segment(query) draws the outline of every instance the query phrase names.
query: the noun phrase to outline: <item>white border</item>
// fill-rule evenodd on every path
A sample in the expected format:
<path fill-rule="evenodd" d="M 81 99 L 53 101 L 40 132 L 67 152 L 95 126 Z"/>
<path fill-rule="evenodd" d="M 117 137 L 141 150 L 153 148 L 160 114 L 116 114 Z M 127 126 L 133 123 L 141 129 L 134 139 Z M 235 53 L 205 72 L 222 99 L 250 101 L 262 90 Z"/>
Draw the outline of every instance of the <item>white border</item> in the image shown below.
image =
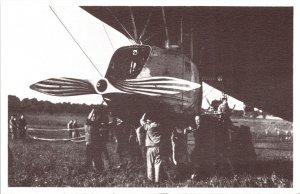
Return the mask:
<path fill-rule="evenodd" d="M 299 116 L 299 103 L 294 100 L 294 121 L 293 125 L 294 133 L 294 188 L 285 189 L 275 188 L 270 189 L 254 188 L 51 188 L 13 188 L 7 186 L 7 129 L 7 104 L 7 93 L 5 89 L 7 85 L 3 76 L 5 73 L 5 64 L 1 64 L 1 146 L 1 171 L 1 193 L 18 193 L 22 192 L 31 193 L 93 193 L 120 193 L 197 193 L 262 193 L 300 193 L 299 180 L 300 180 L 299 173 L 299 150 L 300 144 L 298 140 L 299 126 L 299 121 L 297 121 L 297 116 Z M 299 64 L 299 54 L 297 53 L 299 46 L 299 36 L 300 32 L 299 27 L 299 10 L 300 12 L 299 2 L 288 0 L 272 0 L 267 1 L 263 0 L 241 1 L 235 0 L 226 0 L 220 1 L 215 0 L 207 1 L 202 0 L 194 1 L 193 0 L 177 1 L 172 0 L 166 1 L 145 0 L 141 1 L 125 1 L 121 0 L 99 1 L 92 0 L 88 1 L 77 0 L 73 1 L 55 1 L 25 0 L 3 0 L 1 3 L 1 9 L 5 9 L 5 5 L 12 5 L 21 6 L 31 4 L 34 6 L 43 5 L 99 5 L 106 6 L 111 5 L 152 6 L 155 1 L 155 6 L 163 5 L 168 6 L 239 6 L 294 6 L 294 53 L 293 57 L 294 69 L 294 99 L 299 99 L 300 89 L 296 85 L 299 80 Z"/>

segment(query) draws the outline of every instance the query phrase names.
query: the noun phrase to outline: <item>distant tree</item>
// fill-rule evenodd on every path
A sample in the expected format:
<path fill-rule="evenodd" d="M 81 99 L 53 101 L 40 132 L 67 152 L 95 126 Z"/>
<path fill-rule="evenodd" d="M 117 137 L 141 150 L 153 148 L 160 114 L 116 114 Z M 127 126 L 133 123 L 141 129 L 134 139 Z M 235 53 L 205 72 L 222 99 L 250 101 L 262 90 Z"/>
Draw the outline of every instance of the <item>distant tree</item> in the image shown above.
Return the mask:
<path fill-rule="evenodd" d="M 21 108 L 21 102 L 19 98 L 13 95 L 9 95 L 8 98 L 8 110 L 11 111 L 15 112 L 19 112 Z"/>
<path fill-rule="evenodd" d="M 54 113 L 54 104 L 48 101 L 44 101 L 43 104 L 43 108 L 42 112 L 44 112 L 52 114 Z"/>
<path fill-rule="evenodd" d="M 49 101 L 40 101 L 35 98 L 31 99 L 27 98 L 24 98 L 21 102 L 18 97 L 12 95 L 8 95 L 8 105 L 9 111 L 17 112 L 21 112 L 26 113 L 24 112 L 39 113 L 43 113 L 41 112 L 53 114 L 56 113 L 78 113 L 87 114 L 91 111 L 90 110 L 98 106 L 99 105 L 93 105 L 81 104 L 75 103 L 73 104 L 69 102 L 59 103 L 53 103 Z"/>
<path fill-rule="evenodd" d="M 21 110 L 24 112 L 31 112 L 30 108 L 31 106 L 30 99 L 26 98 L 24 98 L 21 102 Z"/>

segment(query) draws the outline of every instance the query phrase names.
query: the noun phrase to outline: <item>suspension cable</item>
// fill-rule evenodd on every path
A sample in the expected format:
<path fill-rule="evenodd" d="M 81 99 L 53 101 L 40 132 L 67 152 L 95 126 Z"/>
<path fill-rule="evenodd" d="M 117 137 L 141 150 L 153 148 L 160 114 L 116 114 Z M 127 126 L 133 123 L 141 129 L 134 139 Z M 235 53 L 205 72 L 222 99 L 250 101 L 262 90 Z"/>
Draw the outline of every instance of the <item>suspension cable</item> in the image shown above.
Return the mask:
<path fill-rule="evenodd" d="M 92 61 L 90 58 L 83 49 L 73 36 L 69 30 L 67 28 L 59 17 L 56 13 L 52 7 L 53 6 L 49 6 L 49 7 L 54 14 L 60 22 L 64 27 L 75 43 L 77 44 L 80 49 L 88 59 L 92 65 L 93 65 L 96 70 L 100 75 L 102 77 L 103 77 L 102 75 L 96 66 Z"/>
<path fill-rule="evenodd" d="M 112 45 L 113 50 L 115 50 L 112 42 L 109 35 L 106 30 L 104 23 L 102 23 L 104 30 L 109 40 L 111 47 Z"/>
<path fill-rule="evenodd" d="M 132 40 L 135 40 L 132 36 L 122 24 L 118 19 L 108 7 L 107 9 L 115 19 L 120 25 L 127 34 Z"/>

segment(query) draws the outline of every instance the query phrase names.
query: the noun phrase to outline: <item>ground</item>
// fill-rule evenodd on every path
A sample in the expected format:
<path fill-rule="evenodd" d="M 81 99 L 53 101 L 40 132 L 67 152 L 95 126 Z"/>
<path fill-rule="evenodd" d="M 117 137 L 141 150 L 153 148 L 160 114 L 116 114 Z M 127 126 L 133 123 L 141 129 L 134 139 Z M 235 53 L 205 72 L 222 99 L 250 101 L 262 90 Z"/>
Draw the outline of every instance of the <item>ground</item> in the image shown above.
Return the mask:
<path fill-rule="evenodd" d="M 255 151 L 257 157 L 247 164 L 239 165 L 233 174 L 226 176 L 219 174 L 215 174 L 205 177 L 201 177 L 197 180 L 190 180 L 187 178 L 179 182 L 174 180 L 174 167 L 170 164 L 164 167 L 166 173 L 162 182 L 156 185 L 148 182 L 145 175 L 145 167 L 140 161 L 129 166 L 119 169 L 113 168 L 102 173 L 100 173 L 92 169 L 86 170 L 83 167 L 85 160 L 85 143 L 63 142 L 51 142 L 35 140 L 28 138 L 24 140 L 9 141 L 9 146 L 13 154 L 14 161 L 10 163 L 12 168 L 9 172 L 9 185 L 14 187 L 25 186 L 33 187 L 38 186 L 57 187 L 64 187 L 68 186 L 77 187 L 113 187 L 117 186 L 128 187 L 214 187 L 293 187 L 293 178 L 292 123 L 286 121 L 278 120 L 248 119 L 238 118 L 234 120 L 237 126 L 244 125 L 250 127 L 252 145 Z M 27 114 L 26 117 L 29 126 L 34 127 L 51 129 L 58 128 L 66 128 L 66 123 L 71 119 L 78 119 L 78 124 L 82 126 L 87 115 L 57 114 L 53 115 L 47 114 Z M 37 133 L 31 132 L 29 133 L 40 137 L 59 138 L 67 138 L 67 132 L 41 132 Z M 111 167 L 116 167 L 119 163 L 118 156 L 114 153 L 115 143 L 111 142 L 107 146 L 110 154 Z M 241 142 L 235 146 L 241 146 Z"/>

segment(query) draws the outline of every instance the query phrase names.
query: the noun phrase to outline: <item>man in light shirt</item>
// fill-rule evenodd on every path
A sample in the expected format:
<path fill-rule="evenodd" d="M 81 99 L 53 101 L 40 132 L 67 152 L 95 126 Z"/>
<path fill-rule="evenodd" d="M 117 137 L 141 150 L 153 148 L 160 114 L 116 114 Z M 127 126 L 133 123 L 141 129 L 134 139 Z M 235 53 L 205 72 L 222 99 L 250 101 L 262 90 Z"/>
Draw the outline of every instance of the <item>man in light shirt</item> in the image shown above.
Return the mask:
<path fill-rule="evenodd" d="M 145 113 L 140 120 L 141 127 L 142 125 L 146 132 L 145 143 L 146 148 L 147 146 L 147 176 L 150 181 L 155 181 L 153 182 L 158 183 L 160 179 L 160 173 L 162 160 L 161 159 L 161 147 L 160 149 L 161 143 L 161 130 L 160 125 L 157 121 L 154 113 Z"/>

